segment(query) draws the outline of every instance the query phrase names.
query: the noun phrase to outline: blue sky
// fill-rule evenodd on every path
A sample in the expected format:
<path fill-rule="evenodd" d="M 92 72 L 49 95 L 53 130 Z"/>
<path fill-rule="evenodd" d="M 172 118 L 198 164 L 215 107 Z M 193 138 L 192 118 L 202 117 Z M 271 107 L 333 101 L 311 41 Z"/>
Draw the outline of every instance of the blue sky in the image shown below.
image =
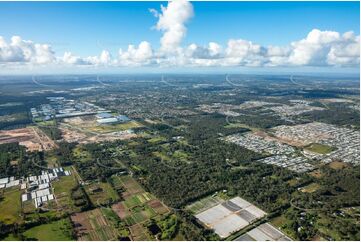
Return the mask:
<path fill-rule="evenodd" d="M 168 2 L 26 2 L 0 2 L 0 35 L 8 41 L 15 35 L 20 36 L 24 40 L 30 40 L 35 43 L 50 44 L 57 55 L 62 55 L 66 50 L 82 57 L 98 55 L 104 48 L 113 55 L 117 55 L 119 48 L 127 49 L 129 44 L 137 45 L 142 41 L 148 41 L 154 50 L 160 48 L 160 42 L 163 32 L 152 28 L 159 20 L 149 12 L 150 7 L 159 11 L 161 3 L 166 7 Z M 182 47 L 195 43 L 200 46 L 204 46 L 211 42 L 215 42 L 225 47 L 230 39 L 244 39 L 263 46 L 285 46 L 294 41 L 298 41 L 306 37 L 311 30 L 316 29 L 323 31 L 329 30 L 342 34 L 348 31 L 352 31 L 359 36 L 360 9 L 359 2 L 192 2 L 194 15 L 184 23 L 187 29 L 186 35 L 182 40 Z"/>

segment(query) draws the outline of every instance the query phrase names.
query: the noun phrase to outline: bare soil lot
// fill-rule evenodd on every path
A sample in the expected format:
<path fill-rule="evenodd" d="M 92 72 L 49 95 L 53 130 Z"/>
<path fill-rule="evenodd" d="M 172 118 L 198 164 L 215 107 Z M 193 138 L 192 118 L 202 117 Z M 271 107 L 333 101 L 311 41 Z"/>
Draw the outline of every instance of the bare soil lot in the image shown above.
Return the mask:
<path fill-rule="evenodd" d="M 19 142 L 20 145 L 24 145 L 27 149 L 29 151 L 37 151 L 50 150 L 56 147 L 57 146 L 54 142 L 53 140 L 52 140 L 40 130 L 38 128 L 34 127 L 30 127 L 26 128 L 16 129 L 10 130 L 6 130 L 0 131 L 0 144 L 16 142 Z"/>
<path fill-rule="evenodd" d="M 122 124 L 106 125 L 99 125 L 96 121 L 95 116 L 83 116 L 81 117 L 66 118 L 60 123 L 59 128 L 61 130 L 64 141 L 71 142 L 78 142 L 84 144 L 89 143 L 109 141 L 121 140 L 130 139 L 138 136 L 133 133 L 127 133 L 126 130 L 131 128 L 138 127 L 138 123 L 131 122 Z"/>

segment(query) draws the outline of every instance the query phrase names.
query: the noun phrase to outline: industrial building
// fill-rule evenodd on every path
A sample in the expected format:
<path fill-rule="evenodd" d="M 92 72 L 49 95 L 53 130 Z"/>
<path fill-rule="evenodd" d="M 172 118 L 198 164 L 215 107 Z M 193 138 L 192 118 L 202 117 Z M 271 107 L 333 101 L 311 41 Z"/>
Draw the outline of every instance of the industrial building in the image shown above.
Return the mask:
<path fill-rule="evenodd" d="M 98 118 L 97 121 L 98 124 L 111 124 L 124 123 L 130 121 L 130 120 L 127 116 L 123 115 L 113 116 L 112 114 L 103 112 L 105 113 L 100 113 L 95 116 Z"/>

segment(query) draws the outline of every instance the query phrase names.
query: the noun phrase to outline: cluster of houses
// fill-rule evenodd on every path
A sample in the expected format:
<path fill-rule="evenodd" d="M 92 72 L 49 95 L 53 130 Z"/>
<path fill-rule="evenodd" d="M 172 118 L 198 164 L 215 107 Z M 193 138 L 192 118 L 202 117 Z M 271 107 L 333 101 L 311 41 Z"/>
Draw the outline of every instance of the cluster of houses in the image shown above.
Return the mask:
<path fill-rule="evenodd" d="M 311 160 L 317 160 L 325 163 L 329 163 L 336 160 L 355 164 L 359 164 L 360 156 L 360 135 L 358 131 L 317 122 L 303 124 L 291 126 L 283 125 L 271 129 L 272 137 L 266 136 L 264 137 L 250 132 L 245 134 L 238 134 L 227 136 L 224 140 L 238 145 L 259 153 L 267 153 L 273 155 L 258 161 L 286 168 L 300 173 L 309 171 L 315 168 L 309 161 Z M 330 151 L 317 153 L 304 148 L 301 155 L 296 154 L 294 146 L 279 142 L 278 139 L 285 141 L 289 141 L 298 146 L 302 147 L 317 143 L 332 148 Z"/>
<path fill-rule="evenodd" d="M 67 176 L 71 175 L 71 171 L 64 170 L 61 166 L 60 168 L 55 168 L 44 171 L 41 172 L 41 175 L 35 176 L 31 176 L 23 178 L 17 180 L 13 177 L 5 178 L 0 178 L 0 188 L 8 188 L 20 185 L 20 189 L 25 191 L 24 192 L 21 197 L 21 201 L 24 202 L 31 200 L 33 200 L 35 207 L 37 208 L 41 206 L 46 202 L 55 199 L 54 195 L 51 188 L 51 182 L 57 179 L 62 176 Z"/>
<path fill-rule="evenodd" d="M 322 162 L 327 163 L 337 160 L 341 160 L 341 161 L 355 164 L 359 164 L 360 156 L 360 135 L 358 131 L 340 127 L 334 125 L 317 122 L 310 123 L 292 126 L 280 126 L 273 128 L 274 134 L 277 137 L 284 139 L 291 140 L 305 146 L 313 143 L 317 143 L 331 147 L 335 149 L 325 154 L 320 154 L 306 150 L 302 151 L 305 156 L 311 159 L 321 160 Z"/>
<path fill-rule="evenodd" d="M 296 116 L 307 112 L 324 110 L 324 108 L 323 107 L 311 106 L 311 102 L 310 101 L 302 100 L 290 100 L 288 101 L 292 104 L 290 105 L 284 104 L 276 106 L 275 106 L 268 108 L 284 119 L 288 119 L 288 117 L 292 116 Z"/>
<path fill-rule="evenodd" d="M 260 162 L 277 166 L 289 169 L 298 173 L 301 173 L 313 170 L 316 168 L 311 164 L 310 164 L 306 158 L 301 156 L 296 156 L 276 155 L 259 160 Z"/>
<path fill-rule="evenodd" d="M 262 137 L 258 135 L 249 132 L 245 134 L 236 134 L 225 137 L 225 141 L 233 143 L 246 148 L 255 152 L 262 153 L 267 153 L 275 155 L 284 154 L 291 154 L 295 152 L 295 149 L 291 146 L 284 144 L 283 144 L 272 139 Z"/>
<path fill-rule="evenodd" d="M 225 141 L 233 143 L 258 153 L 265 153 L 273 155 L 264 159 L 260 159 L 259 161 L 266 164 L 270 164 L 285 168 L 300 173 L 312 170 L 314 169 L 314 166 L 309 163 L 307 158 L 302 156 L 296 155 L 295 148 L 287 144 L 282 143 L 272 138 L 268 137 L 263 137 L 249 132 L 245 134 L 236 134 L 225 137 Z"/>

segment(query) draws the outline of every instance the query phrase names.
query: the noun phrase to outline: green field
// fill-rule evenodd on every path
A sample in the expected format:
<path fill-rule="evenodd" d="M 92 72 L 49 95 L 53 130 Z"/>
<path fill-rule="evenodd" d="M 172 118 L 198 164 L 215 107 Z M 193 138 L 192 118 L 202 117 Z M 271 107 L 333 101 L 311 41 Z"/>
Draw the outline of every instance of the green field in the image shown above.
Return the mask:
<path fill-rule="evenodd" d="M 88 185 L 85 186 L 85 190 L 89 197 L 91 201 L 95 206 L 109 204 L 107 203 L 113 202 L 119 200 L 119 197 L 117 193 L 108 182 L 98 182 Z"/>
<path fill-rule="evenodd" d="M 68 218 L 46 224 L 40 225 L 27 230 L 22 234 L 26 237 L 26 238 L 30 240 L 55 241 L 62 241 L 73 240 L 72 235 L 72 226 L 69 219 Z"/>
<path fill-rule="evenodd" d="M 331 152 L 332 151 L 336 149 L 334 148 L 326 145 L 315 143 L 313 143 L 309 145 L 303 148 L 305 148 L 305 149 L 310 151 L 313 152 L 321 154 L 326 154 Z"/>
<path fill-rule="evenodd" d="M 54 189 L 54 193 L 56 197 L 58 202 L 64 211 L 72 211 L 76 210 L 72 196 L 71 198 L 72 189 L 76 187 L 78 183 L 73 172 L 70 176 L 64 176 L 59 179 L 59 180 L 55 181 L 51 184 Z"/>
<path fill-rule="evenodd" d="M 82 146 L 78 146 L 74 149 L 73 150 L 73 154 L 76 159 L 80 161 L 86 161 L 92 159 L 92 156 L 89 151 L 86 150 L 81 147 Z"/>
<path fill-rule="evenodd" d="M 21 192 L 18 187 L 14 187 L 14 188 L 5 189 L 4 193 L 1 195 L 0 200 L 0 221 L 6 224 L 19 223 L 21 220 L 20 214 L 21 210 Z"/>
<path fill-rule="evenodd" d="M 157 137 L 154 137 L 150 139 L 147 140 L 148 142 L 153 144 L 165 141 L 168 140 L 164 137 L 160 136 L 155 136 Z"/>
<path fill-rule="evenodd" d="M 116 124 L 104 125 L 94 126 L 89 128 L 85 128 L 91 131 L 103 133 L 113 132 L 118 131 L 122 131 L 130 129 L 138 128 L 144 126 L 140 123 L 135 121 L 129 121 L 131 122 Z"/>
<path fill-rule="evenodd" d="M 55 126 L 56 124 L 55 120 L 51 120 L 47 121 L 43 121 L 37 122 L 38 125 L 45 126 Z"/>

